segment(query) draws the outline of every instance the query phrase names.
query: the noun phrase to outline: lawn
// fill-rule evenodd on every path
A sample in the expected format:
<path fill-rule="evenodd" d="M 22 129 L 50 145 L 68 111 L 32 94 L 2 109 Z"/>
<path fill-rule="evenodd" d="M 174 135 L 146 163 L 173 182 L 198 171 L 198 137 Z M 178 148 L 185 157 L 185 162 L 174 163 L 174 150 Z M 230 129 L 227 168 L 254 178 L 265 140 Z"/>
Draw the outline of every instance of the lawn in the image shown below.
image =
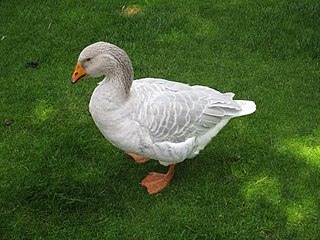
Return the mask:
<path fill-rule="evenodd" d="M 299 1 L 251 0 L 210 1 L 158 0 L 113 1 L 108 0 L 78 1 L 0 0 L 0 84 L 0 239 L 201 239 L 319 239 L 320 235 L 320 50 L 320 4 L 318 0 Z M 85 46 L 97 41 L 109 41 L 126 50 L 133 63 L 136 78 L 157 77 L 192 84 L 205 85 L 223 92 L 235 92 L 236 98 L 256 101 L 257 110 L 254 114 L 232 120 L 198 157 L 177 165 L 172 183 L 161 193 L 151 196 L 138 183 L 151 171 L 165 172 L 166 168 L 153 161 L 138 165 L 127 155 L 106 141 L 94 124 L 88 110 L 88 102 L 95 86 L 101 79 L 86 79 L 73 86 L 69 83 L 80 52 Z"/>

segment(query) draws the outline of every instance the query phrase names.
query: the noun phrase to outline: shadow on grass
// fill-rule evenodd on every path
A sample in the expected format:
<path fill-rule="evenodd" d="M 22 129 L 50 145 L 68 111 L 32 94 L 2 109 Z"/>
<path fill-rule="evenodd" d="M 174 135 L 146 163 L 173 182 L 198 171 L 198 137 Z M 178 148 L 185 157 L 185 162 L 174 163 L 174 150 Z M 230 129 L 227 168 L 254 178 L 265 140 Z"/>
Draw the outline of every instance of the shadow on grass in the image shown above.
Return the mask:
<path fill-rule="evenodd" d="M 166 190 L 156 196 L 149 196 L 138 183 L 149 171 L 166 171 L 166 169 L 152 162 L 141 165 L 135 164 L 129 156 L 107 145 L 104 139 L 89 139 L 92 143 L 85 142 L 82 137 L 90 135 L 89 130 L 80 134 L 72 134 L 71 138 L 54 140 L 45 154 L 47 158 L 40 162 L 37 168 L 20 183 L 21 191 L 12 203 L 16 208 L 13 213 L 4 214 L 4 221 L 11 223 L 4 236 L 8 236 L 18 231 L 25 236 L 50 236 L 54 231 L 57 236 L 71 237 L 77 232 L 91 237 L 94 231 L 98 236 L 121 237 L 151 237 L 155 239 L 163 237 L 201 238 L 214 239 L 222 238 L 253 239 L 259 238 L 274 239 L 313 239 L 319 227 L 319 181 L 320 173 L 319 168 L 307 162 L 298 154 L 273 147 L 269 149 L 264 145 L 240 158 L 227 152 L 229 148 L 223 148 L 223 143 L 214 143 L 195 159 L 177 165 L 175 178 Z M 242 139 L 242 145 L 250 144 L 246 139 Z M 73 146 L 72 151 L 65 146 L 70 146 L 72 141 Z M 107 153 L 97 150 L 101 146 Z M 211 152 L 217 146 L 217 152 Z"/>

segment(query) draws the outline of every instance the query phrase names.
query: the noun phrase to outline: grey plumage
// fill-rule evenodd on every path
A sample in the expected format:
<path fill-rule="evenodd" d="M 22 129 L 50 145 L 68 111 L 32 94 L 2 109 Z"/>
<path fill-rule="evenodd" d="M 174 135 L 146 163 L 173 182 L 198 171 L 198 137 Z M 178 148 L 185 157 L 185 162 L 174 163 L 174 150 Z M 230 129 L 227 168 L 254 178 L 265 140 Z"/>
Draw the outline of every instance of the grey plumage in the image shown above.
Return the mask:
<path fill-rule="evenodd" d="M 189 86 L 185 84 L 176 84 L 166 80 L 158 79 L 143 79 L 134 81 L 133 88 L 134 93 L 140 96 L 133 105 L 131 118 L 139 123 L 141 126 L 149 129 L 149 134 L 155 142 L 168 141 L 176 143 L 185 141 L 189 138 L 199 136 L 215 126 L 225 117 L 230 118 L 237 112 L 241 112 L 241 106 L 232 100 L 233 94 L 228 93 L 224 94 L 208 88 L 197 86 Z"/>

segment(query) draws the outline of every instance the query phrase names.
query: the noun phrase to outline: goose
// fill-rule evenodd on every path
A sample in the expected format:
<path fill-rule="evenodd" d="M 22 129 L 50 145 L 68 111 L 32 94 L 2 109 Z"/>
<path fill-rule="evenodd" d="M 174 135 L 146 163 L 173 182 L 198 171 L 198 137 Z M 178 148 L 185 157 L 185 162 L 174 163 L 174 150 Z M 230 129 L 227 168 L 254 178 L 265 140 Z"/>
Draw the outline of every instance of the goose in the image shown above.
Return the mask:
<path fill-rule="evenodd" d="M 117 46 L 107 42 L 96 42 L 84 48 L 80 54 L 74 71 L 72 75 L 72 84 L 76 83 L 80 80 L 89 77 L 95 78 L 105 76 L 94 90 L 89 103 L 89 110 L 96 125 L 104 136 L 109 142 L 129 155 L 138 163 L 143 163 L 151 159 L 159 161 L 160 165 L 169 166 L 167 173 L 163 174 L 154 172 L 149 173 L 141 182 L 149 194 L 156 194 L 165 188 L 171 180 L 174 174 L 174 168 L 176 164 L 190 158 L 194 158 L 227 123 L 232 118 L 250 114 L 257 110 L 254 101 L 238 100 L 233 100 L 234 93 L 222 93 L 209 87 L 197 85 L 191 86 L 187 84 L 158 78 L 146 78 L 134 80 L 132 64 L 126 52 Z"/>

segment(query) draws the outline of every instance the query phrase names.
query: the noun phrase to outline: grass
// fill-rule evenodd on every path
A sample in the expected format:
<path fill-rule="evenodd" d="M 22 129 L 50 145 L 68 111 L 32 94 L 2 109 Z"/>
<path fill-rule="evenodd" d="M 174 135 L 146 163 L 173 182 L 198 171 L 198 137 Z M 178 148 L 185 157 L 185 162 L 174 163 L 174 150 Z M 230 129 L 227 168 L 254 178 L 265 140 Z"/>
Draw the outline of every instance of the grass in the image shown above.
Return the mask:
<path fill-rule="evenodd" d="M 318 239 L 320 230 L 320 107 L 319 62 L 320 58 L 319 1 L 275 1 L 271 0 L 191 1 L 148 0 L 122 1 L 99 0 L 91 1 L 29 1 L 1 0 L 0 5 L 0 50 L 1 62 L 0 119 L 3 123 L 0 128 L 0 239 L 9 239 L 302 239 Z M 89 115 L 87 104 L 98 80 L 87 79 L 72 87 L 70 80 L 79 53 L 86 45 L 97 41 L 109 41 L 125 49 L 133 61 L 136 78 L 159 77 L 192 84 L 206 85 L 224 92 L 231 91 L 236 93 L 236 99 L 250 99 L 257 103 L 257 113 L 232 120 L 198 157 L 177 165 L 174 179 L 167 189 L 155 196 L 149 196 L 138 183 L 150 171 L 167 171 L 155 161 L 138 166 L 128 156 L 105 141 Z"/>

